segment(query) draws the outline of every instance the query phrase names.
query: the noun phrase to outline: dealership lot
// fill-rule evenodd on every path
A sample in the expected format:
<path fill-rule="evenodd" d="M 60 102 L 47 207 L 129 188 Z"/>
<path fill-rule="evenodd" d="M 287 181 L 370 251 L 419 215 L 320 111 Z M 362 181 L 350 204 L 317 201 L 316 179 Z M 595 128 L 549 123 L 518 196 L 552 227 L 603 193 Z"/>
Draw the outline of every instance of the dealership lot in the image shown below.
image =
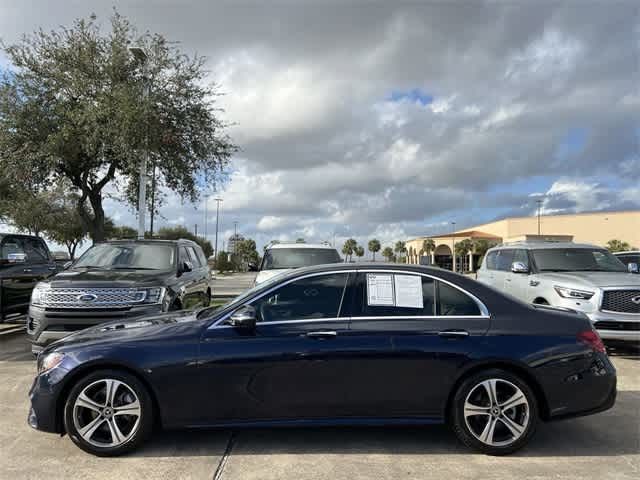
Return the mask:
<path fill-rule="evenodd" d="M 469 453 L 446 427 L 412 428 L 368 428 L 225 430 L 190 432 L 161 432 L 140 450 L 122 458 L 97 458 L 84 453 L 73 445 L 69 439 L 33 431 L 26 423 L 28 404 L 27 393 L 34 375 L 35 365 L 23 334 L 0 337 L 0 472 L 0 478 L 98 479 L 215 478 L 230 479 L 441 478 L 445 477 L 458 479 L 563 478 L 631 479 L 640 476 L 640 357 L 630 352 L 619 352 L 612 356 L 619 375 L 619 396 L 615 408 L 599 415 L 541 425 L 532 443 L 515 455 L 499 458 Z"/>

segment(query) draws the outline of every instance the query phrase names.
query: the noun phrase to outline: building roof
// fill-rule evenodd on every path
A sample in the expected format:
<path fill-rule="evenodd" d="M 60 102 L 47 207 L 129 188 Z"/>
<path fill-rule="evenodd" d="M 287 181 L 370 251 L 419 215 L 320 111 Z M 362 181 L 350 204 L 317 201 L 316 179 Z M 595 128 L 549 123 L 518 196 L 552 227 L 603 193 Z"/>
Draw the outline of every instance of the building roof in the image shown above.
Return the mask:
<path fill-rule="evenodd" d="M 460 237 L 479 238 L 500 239 L 501 237 L 491 234 L 475 230 L 469 230 L 465 231 L 457 231 L 452 233 L 430 236 L 432 237 L 424 237 L 427 238 L 445 238 Z"/>

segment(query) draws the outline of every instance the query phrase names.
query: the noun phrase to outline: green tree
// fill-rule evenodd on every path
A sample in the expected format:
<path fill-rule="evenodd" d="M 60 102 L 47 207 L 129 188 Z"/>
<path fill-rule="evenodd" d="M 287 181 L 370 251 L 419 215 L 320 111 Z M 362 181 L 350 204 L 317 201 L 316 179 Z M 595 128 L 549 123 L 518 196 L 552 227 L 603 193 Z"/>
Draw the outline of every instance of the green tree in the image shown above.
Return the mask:
<path fill-rule="evenodd" d="M 106 216 L 105 221 L 105 239 L 136 239 L 138 235 L 137 229 L 126 225 L 120 226 L 116 226 L 112 219 Z"/>
<path fill-rule="evenodd" d="M 207 258 L 213 254 L 213 248 L 210 242 L 202 237 L 197 236 L 181 225 L 177 227 L 163 227 L 158 230 L 157 237 L 162 239 L 175 240 L 182 238 L 191 240 L 197 243 L 202 248 L 204 253 Z"/>
<path fill-rule="evenodd" d="M 380 251 L 381 247 L 381 245 L 380 241 L 376 239 L 373 239 L 368 241 L 368 249 L 373 255 L 373 260 L 375 263 L 375 257 L 376 253 Z"/>
<path fill-rule="evenodd" d="M 403 255 L 407 252 L 406 243 L 403 241 L 397 241 L 395 244 L 393 251 L 397 254 L 397 257 L 400 263 L 404 262 L 403 261 Z"/>
<path fill-rule="evenodd" d="M 231 271 L 233 268 L 233 264 L 229 260 L 229 254 L 223 251 L 219 251 L 215 263 L 215 267 L 221 274 L 227 271 Z"/>
<path fill-rule="evenodd" d="M 489 249 L 497 245 L 497 242 L 484 239 L 473 239 L 474 249 L 474 253 L 479 256 L 478 264 L 476 266 L 476 270 L 482 262 L 484 256 Z"/>
<path fill-rule="evenodd" d="M 454 245 L 456 257 L 461 259 L 461 265 L 464 265 L 465 259 L 469 253 L 473 251 L 474 247 L 474 242 L 470 239 L 465 239 L 457 243 Z"/>
<path fill-rule="evenodd" d="M 363 257 L 365 253 L 365 249 L 361 246 L 358 245 L 354 250 L 355 255 L 359 258 Z"/>
<path fill-rule="evenodd" d="M 253 263 L 257 265 L 260 261 L 260 257 L 257 251 L 255 240 L 247 238 L 239 242 L 237 246 L 237 254 L 241 269 L 244 270 L 249 263 Z"/>
<path fill-rule="evenodd" d="M 36 236 L 40 236 L 52 225 L 54 212 L 56 208 L 52 201 L 52 195 L 46 192 L 34 192 L 26 189 L 22 192 L 19 192 L 12 196 L 10 200 L 4 200 L 1 202 L 5 205 L 2 209 L 6 212 L 5 217 L 11 225 L 20 231 L 29 233 Z"/>
<path fill-rule="evenodd" d="M 76 195 L 72 193 L 67 193 L 61 195 L 53 212 L 50 225 L 47 227 L 46 236 L 56 242 L 65 245 L 70 256 L 70 260 L 74 260 L 77 247 L 83 243 L 87 235 L 83 220 L 76 207 L 77 203 Z"/>
<path fill-rule="evenodd" d="M 123 192 L 136 190 L 140 161 L 146 150 L 149 154 L 148 174 L 155 168 L 157 181 L 191 202 L 197 201 L 204 186 L 215 187 L 236 148 L 225 133 L 215 105 L 216 87 L 206 84 L 205 57 L 184 55 L 176 46 L 161 35 L 148 33 L 140 35 L 124 17 L 114 13 L 109 33 L 102 34 L 94 16 L 77 20 L 69 27 L 50 32 L 39 31 L 12 45 L 2 45 L 5 54 L 13 65 L 11 74 L 0 77 L 0 175 L 11 185 L 27 185 L 42 189 L 61 178 L 68 180 L 79 194 L 77 206 L 91 237 L 96 241 L 104 239 L 104 187 L 117 184 Z M 128 51 L 131 46 L 141 47 L 149 59 L 143 64 Z"/>
<path fill-rule="evenodd" d="M 606 247 L 610 252 L 618 252 L 627 251 L 631 250 L 631 247 L 629 243 L 616 239 L 612 239 L 607 242 Z"/>
<path fill-rule="evenodd" d="M 393 250 L 391 247 L 387 246 L 382 251 L 382 256 L 385 257 L 390 263 L 393 259 L 394 255 Z"/>
<path fill-rule="evenodd" d="M 295 242 L 298 243 L 305 243 L 305 239 L 301 237 L 300 237 L 298 238 L 297 238 Z"/>

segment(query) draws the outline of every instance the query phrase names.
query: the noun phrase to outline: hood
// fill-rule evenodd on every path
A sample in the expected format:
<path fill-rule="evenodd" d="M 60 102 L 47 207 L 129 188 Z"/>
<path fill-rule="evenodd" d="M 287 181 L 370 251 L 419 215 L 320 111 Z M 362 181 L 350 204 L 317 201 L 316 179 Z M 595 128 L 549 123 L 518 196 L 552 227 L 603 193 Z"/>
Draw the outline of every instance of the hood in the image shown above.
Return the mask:
<path fill-rule="evenodd" d="M 268 270 L 261 270 L 257 275 L 255 281 L 255 286 L 263 282 L 280 274 L 293 270 L 295 269 L 272 269 Z"/>
<path fill-rule="evenodd" d="M 153 286 L 162 286 L 167 278 L 173 275 L 172 271 L 148 270 L 119 270 L 77 268 L 79 269 L 71 269 L 57 274 L 47 280 L 53 288 L 76 287 L 98 287 L 103 286 L 108 287 Z"/>
<path fill-rule="evenodd" d="M 559 285 L 594 287 L 640 287 L 640 275 L 621 272 L 544 272 L 539 274 L 546 279 L 550 280 Z"/>
<path fill-rule="evenodd" d="M 183 331 L 197 329 L 201 323 L 196 316 L 201 309 L 189 311 L 184 311 L 108 322 L 75 332 L 68 336 L 53 343 L 44 350 L 47 351 L 54 350 L 62 351 L 82 345 L 105 343 L 119 343 L 134 340 L 168 339 L 173 338 Z"/>

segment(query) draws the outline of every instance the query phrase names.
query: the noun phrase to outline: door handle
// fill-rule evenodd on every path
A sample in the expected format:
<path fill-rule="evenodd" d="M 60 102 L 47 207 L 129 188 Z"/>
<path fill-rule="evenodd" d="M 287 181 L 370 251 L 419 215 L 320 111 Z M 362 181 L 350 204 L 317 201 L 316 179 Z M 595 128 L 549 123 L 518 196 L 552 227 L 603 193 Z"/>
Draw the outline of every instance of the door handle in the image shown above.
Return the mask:
<path fill-rule="evenodd" d="M 306 336 L 310 338 L 321 339 L 325 339 L 334 338 L 338 335 L 336 331 L 313 331 L 311 332 L 306 333 Z"/>
<path fill-rule="evenodd" d="M 24 271 L 22 272 L 27 273 L 31 273 L 32 271 L 32 269 L 26 268 L 22 270 Z"/>
<path fill-rule="evenodd" d="M 55 271 L 57 268 L 53 266 L 52 266 L 47 268 L 50 269 L 48 270 Z"/>
<path fill-rule="evenodd" d="M 446 330 L 438 332 L 438 336 L 445 338 L 461 338 L 469 336 L 469 332 L 465 330 Z"/>

